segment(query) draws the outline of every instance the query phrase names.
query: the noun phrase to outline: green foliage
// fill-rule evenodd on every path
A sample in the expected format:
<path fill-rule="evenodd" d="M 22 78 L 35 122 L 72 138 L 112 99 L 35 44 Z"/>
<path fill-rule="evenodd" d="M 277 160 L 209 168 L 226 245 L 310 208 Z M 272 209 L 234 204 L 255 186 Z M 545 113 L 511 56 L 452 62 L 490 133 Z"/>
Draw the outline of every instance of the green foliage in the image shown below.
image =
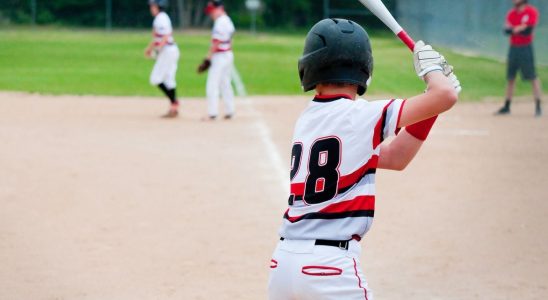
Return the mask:
<path fill-rule="evenodd" d="M 35 0 L 37 5 L 36 20 L 37 24 L 55 24 L 75 26 L 98 27 L 105 27 L 106 17 L 106 0 Z M 324 0 L 261 0 L 262 7 L 257 16 L 257 22 L 260 30 L 270 30 L 274 28 L 306 28 L 323 18 L 325 14 L 324 7 Z M 129 27 L 136 28 L 149 27 L 152 21 L 146 0 L 112 0 L 112 23 L 114 27 L 125 28 Z M 167 11 L 176 26 L 183 24 L 187 27 L 203 27 L 208 25 L 208 19 L 202 11 L 208 0 L 171 0 Z M 357 0 L 330 0 L 330 6 L 332 10 L 343 9 L 349 13 L 335 13 L 330 16 L 351 18 L 373 27 L 382 26 L 379 20 L 372 16 L 363 16 L 367 11 Z M 31 9 L 31 0 L 1 0 L 0 5 L 0 12 L 13 22 L 19 24 L 28 24 L 32 22 Z M 237 27 L 249 28 L 250 23 L 250 15 L 245 6 L 245 0 L 225 0 L 225 6 Z M 393 6 L 394 0 L 386 0 L 385 2 L 389 7 Z"/>
<path fill-rule="evenodd" d="M 144 59 L 143 51 L 150 38 L 150 31 L 115 31 L 111 32 L 83 30 L 78 31 L 52 28 L 11 28 L 0 30 L 0 39 L 3 43 L 0 49 L 0 90 L 24 91 L 57 94 L 133 95 L 160 96 L 159 90 L 149 85 L 148 79 L 154 61 Z M 235 36 L 235 53 L 236 65 L 249 93 L 255 95 L 302 94 L 297 71 L 297 60 L 302 52 L 304 33 L 294 34 L 267 34 L 255 36 L 240 33 Z M 403 98 L 420 93 L 424 88 L 424 83 L 417 78 L 414 72 L 410 52 L 390 33 L 372 31 L 371 35 L 375 62 L 373 81 L 368 93 Z M 478 100 L 487 96 L 503 96 L 505 83 L 505 64 L 489 59 L 463 56 L 443 49 L 444 54 L 455 67 L 464 89 L 461 99 Z M 209 33 L 178 33 L 175 37 L 181 49 L 181 59 L 177 73 L 178 91 L 182 97 L 204 96 L 206 76 L 196 74 L 195 69 L 206 53 L 209 45 Z M 517 94 L 530 94 L 530 83 L 519 82 Z M 540 67 L 538 71 L 542 81 L 548 82 L 548 67 Z"/>

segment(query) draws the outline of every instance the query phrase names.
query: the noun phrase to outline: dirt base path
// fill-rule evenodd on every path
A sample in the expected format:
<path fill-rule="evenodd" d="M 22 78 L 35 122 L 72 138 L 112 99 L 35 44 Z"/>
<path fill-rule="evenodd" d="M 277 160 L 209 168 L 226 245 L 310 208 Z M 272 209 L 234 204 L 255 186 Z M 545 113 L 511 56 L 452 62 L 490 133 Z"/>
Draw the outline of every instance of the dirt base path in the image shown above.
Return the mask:
<path fill-rule="evenodd" d="M 238 116 L 233 121 L 199 122 L 206 103 L 195 100 L 184 101 L 182 118 L 171 120 L 158 119 L 167 103 L 150 99 L 35 95 L 0 92 L 0 299 L 265 299 L 270 255 L 275 244 L 287 193 L 286 178 L 292 126 L 307 100 L 301 97 L 264 97 L 238 101 Z M 546 234 L 548 205 L 548 118 L 532 118 L 533 103 L 516 103 L 512 116 L 501 118 L 492 117 L 496 104 L 460 104 L 440 120 L 423 150 L 405 172 L 379 172 L 377 209 L 375 225 L 364 241 L 363 263 L 370 285 L 379 299 L 543 299 L 548 291 L 548 239 Z"/>

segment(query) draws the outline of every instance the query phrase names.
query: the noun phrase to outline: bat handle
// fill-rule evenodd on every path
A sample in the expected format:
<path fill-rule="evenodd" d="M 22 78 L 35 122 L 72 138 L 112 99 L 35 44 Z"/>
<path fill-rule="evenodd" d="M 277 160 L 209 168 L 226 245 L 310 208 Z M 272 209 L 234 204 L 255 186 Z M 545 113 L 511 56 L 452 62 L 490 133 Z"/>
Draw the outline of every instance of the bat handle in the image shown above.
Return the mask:
<path fill-rule="evenodd" d="M 404 31 L 406 30 L 401 30 L 397 35 L 401 41 L 405 43 L 412 52 L 413 50 L 415 45 L 415 41 Z"/>

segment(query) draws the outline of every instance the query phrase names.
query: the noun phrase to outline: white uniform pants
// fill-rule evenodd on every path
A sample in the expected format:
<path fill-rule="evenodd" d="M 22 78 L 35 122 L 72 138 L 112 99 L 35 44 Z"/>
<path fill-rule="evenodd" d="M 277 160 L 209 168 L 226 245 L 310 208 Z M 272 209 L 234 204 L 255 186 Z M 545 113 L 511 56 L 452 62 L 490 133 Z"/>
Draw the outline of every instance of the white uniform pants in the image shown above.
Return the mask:
<path fill-rule="evenodd" d="M 225 115 L 234 115 L 234 93 L 231 84 L 231 74 L 233 66 L 233 61 L 234 59 L 232 51 L 228 51 L 224 52 L 219 52 L 214 54 L 211 59 L 211 66 L 208 72 L 206 91 L 208 106 L 208 116 L 218 116 L 218 106 L 219 96 L 222 96 L 225 104 Z"/>
<path fill-rule="evenodd" d="M 173 89 L 176 88 L 176 76 L 177 66 L 180 54 L 178 47 L 175 45 L 165 45 L 158 54 L 156 61 L 150 76 L 150 83 L 156 86 L 162 83 L 169 89 Z"/>
<path fill-rule="evenodd" d="M 359 259 L 361 248 L 360 243 L 354 240 L 350 241 L 348 250 L 341 249 L 333 246 L 314 246 L 314 240 L 286 240 L 280 241 L 273 255 L 268 289 L 270 300 L 341 300 L 372 300 L 373 298 L 361 271 Z"/>

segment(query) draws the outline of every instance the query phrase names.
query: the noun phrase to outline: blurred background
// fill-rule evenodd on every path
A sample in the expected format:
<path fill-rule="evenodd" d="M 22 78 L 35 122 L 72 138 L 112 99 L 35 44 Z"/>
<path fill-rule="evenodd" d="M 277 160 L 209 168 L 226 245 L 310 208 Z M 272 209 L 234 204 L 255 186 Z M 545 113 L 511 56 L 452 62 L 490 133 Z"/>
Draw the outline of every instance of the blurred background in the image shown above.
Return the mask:
<path fill-rule="evenodd" d="M 0 90 L 35 92 L 50 94 L 78 94 L 156 96 L 159 92 L 148 85 L 148 75 L 153 62 L 144 60 L 142 50 L 149 41 L 152 20 L 146 0 L 1 0 L 0 8 Z M 297 59 L 302 53 L 303 39 L 310 26 L 325 17 L 341 17 L 355 20 L 365 27 L 371 36 L 375 61 L 374 83 L 370 89 L 371 94 L 388 94 L 403 97 L 421 90 L 423 84 L 414 76 L 409 52 L 382 23 L 356 0 L 225 0 L 225 6 L 237 29 L 234 46 L 237 67 L 249 95 L 293 95 L 302 93 L 296 68 Z M 465 101 L 492 100 L 499 101 L 504 93 L 508 37 L 503 32 L 506 12 L 512 7 L 512 0 L 412 0 L 384 0 L 385 4 L 412 37 L 424 40 L 438 48 L 456 68 L 464 89 L 460 99 Z M 194 72 L 209 47 L 211 20 L 202 12 L 208 0 L 170 0 L 167 10 L 176 29 L 174 35 L 182 53 L 177 76 L 181 97 L 204 97 L 205 77 Z M 540 23 L 535 30 L 536 37 L 534 44 L 539 76 L 542 82 L 548 82 L 548 0 L 530 0 L 540 10 Z M 531 95 L 531 88 L 529 82 L 518 82 L 517 95 Z M 249 10 L 254 3 L 256 10 Z"/>
<path fill-rule="evenodd" d="M 506 53 L 506 39 L 500 38 L 505 15 L 512 4 L 510 0 L 464 0 L 460 1 L 444 0 L 385 0 L 385 4 L 408 31 L 433 43 L 440 44 L 473 54 L 481 54 L 502 59 Z M 145 0 L 3 0 L 0 4 L 0 24 L 26 24 L 116 28 L 146 28 L 150 26 L 151 20 Z M 258 29 L 263 31 L 300 29 L 304 30 L 323 17 L 343 17 L 355 19 L 371 28 L 384 28 L 378 19 L 365 11 L 359 2 L 354 0 L 262 0 L 254 21 Z M 208 0 L 171 0 L 168 12 L 177 28 L 198 28 L 208 26 L 209 20 L 202 12 Z M 538 8 L 541 15 L 540 23 L 536 30 L 537 37 L 535 45 L 539 63 L 548 65 L 548 22 L 542 16 L 548 16 L 548 0 L 532 0 L 529 2 Z M 252 27 L 253 16 L 247 9 L 245 0 L 224 0 L 235 25 L 240 28 Z"/>

